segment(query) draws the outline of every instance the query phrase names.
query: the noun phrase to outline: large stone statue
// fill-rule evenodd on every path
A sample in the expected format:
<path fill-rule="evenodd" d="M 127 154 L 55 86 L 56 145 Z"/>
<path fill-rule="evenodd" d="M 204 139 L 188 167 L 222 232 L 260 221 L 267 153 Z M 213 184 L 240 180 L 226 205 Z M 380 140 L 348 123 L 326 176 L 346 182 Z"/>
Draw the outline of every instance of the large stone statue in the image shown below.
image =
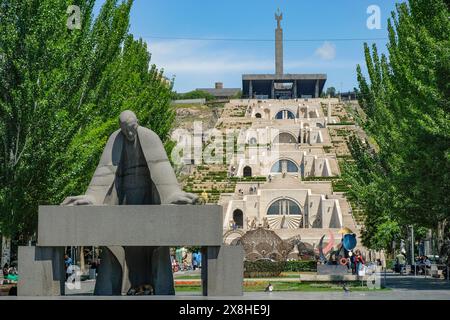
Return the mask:
<path fill-rule="evenodd" d="M 281 29 L 281 27 L 280 23 L 283 18 L 283 14 L 279 12 L 281 11 L 280 10 L 279 7 L 276 14 L 275 12 L 275 18 L 277 22 L 277 28 L 280 29 Z"/>
<path fill-rule="evenodd" d="M 130 111 L 124 111 L 120 116 L 120 129 L 111 135 L 106 145 L 96 170 L 85 195 L 67 198 L 61 205 L 147 205 L 170 204 L 195 204 L 198 196 L 183 192 L 180 188 L 161 141 L 157 134 L 150 130 L 139 125 L 135 114 Z M 117 295 L 126 294 L 133 291 L 139 287 L 151 285 L 155 295 L 174 295 L 174 289 L 169 247 L 102 247 L 101 262 L 94 293 L 96 295 Z"/>

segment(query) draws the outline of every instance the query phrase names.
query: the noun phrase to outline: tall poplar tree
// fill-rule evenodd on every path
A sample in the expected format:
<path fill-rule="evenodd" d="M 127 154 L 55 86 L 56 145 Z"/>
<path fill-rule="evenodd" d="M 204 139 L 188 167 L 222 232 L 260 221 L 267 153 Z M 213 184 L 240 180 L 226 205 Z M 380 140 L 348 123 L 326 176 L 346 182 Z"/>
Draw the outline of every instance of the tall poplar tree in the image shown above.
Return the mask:
<path fill-rule="evenodd" d="M 363 74 L 361 67 L 356 67 L 360 91 L 359 102 L 366 115 L 366 120 L 360 119 L 372 140 L 370 144 L 353 137 L 349 144 L 355 161 L 346 163 L 344 176 L 352 187 L 349 196 L 357 200 L 366 212 L 365 230 L 363 234 L 364 242 L 368 247 L 379 249 L 388 247 L 393 239 L 401 235 L 407 225 L 412 225 L 436 230 L 441 241 L 447 228 L 450 217 L 449 189 L 450 159 L 450 120 L 449 115 L 450 75 L 450 31 L 449 6 L 442 0 L 410 0 L 406 3 L 397 4 L 388 23 L 389 41 L 387 47 L 389 55 L 379 55 L 374 44 L 371 51 L 368 45 L 364 45 L 368 79 Z"/>
<path fill-rule="evenodd" d="M 109 135 L 118 128 L 118 114 L 127 108 L 136 112 L 142 124 L 151 128 L 165 141 L 175 115 L 170 106 L 172 83 L 164 78 L 163 72 L 150 63 L 150 55 L 143 40 L 136 40 L 128 33 L 130 12 L 132 1 L 106 0 L 95 20 L 93 14 L 95 0 L 0 0 L 0 233 L 11 237 L 22 236 L 26 239 L 35 233 L 38 205 L 60 203 L 65 196 L 84 193 Z M 66 13 L 70 4 L 80 7 L 81 29 L 67 28 L 67 21 L 73 12 Z"/>

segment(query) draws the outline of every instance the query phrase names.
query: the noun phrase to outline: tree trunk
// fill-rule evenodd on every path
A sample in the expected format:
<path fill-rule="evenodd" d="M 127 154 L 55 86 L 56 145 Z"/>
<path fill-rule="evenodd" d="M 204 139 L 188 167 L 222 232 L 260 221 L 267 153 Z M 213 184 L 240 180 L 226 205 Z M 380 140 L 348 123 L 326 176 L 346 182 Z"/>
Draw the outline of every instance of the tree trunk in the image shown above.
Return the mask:
<path fill-rule="evenodd" d="M 437 252 L 440 253 L 443 245 L 444 244 L 445 230 L 448 222 L 447 219 L 442 220 L 444 221 L 438 222 L 437 231 Z"/>
<path fill-rule="evenodd" d="M 3 236 L 2 235 L 1 248 L 1 266 L 2 268 L 5 264 L 6 263 L 10 264 L 11 250 L 11 238 Z"/>

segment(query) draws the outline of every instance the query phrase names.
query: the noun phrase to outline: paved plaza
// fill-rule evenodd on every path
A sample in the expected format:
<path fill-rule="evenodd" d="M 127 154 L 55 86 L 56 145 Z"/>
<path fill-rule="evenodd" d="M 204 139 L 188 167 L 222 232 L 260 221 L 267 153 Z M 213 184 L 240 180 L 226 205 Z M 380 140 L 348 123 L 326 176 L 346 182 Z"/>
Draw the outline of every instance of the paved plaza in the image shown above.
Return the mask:
<path fill-rule="evenodd" d="M 175 296 L 131 296 L 109 297 L 96 297 L 92 296 L 93 291 L 95 284 L 94 280 L 83 281 L 80 290 L 74 290 L 66 296 L 60 297 L 48 297 L 43 299 L 54 300 L 82 300 L 86 299 L 117 300 L 183 300 L 187 299 L 192 300 L 348 300 L 450 300 L 450 281 L 420 276 L 402 276 L 391 274 L 387 274 L 386 278 L 386 284 L 387 290 L 344 292 L 275 292 L 270 293 L 262 292 L 245 292 L 243 296 L 239 297 L 207 297 L 201 296 L 200 292 L 191 293 L 187 292 L 180 293 Z M 27 300 L 42 299 L 42 297 L 3 297 L 0 299 L 11 299 L 9 300 L 23 299 Z M 294 279 L 271 279 L 279 281 L 297 281 Z M 381 283 L 385 283 L 384 277 Z"/>

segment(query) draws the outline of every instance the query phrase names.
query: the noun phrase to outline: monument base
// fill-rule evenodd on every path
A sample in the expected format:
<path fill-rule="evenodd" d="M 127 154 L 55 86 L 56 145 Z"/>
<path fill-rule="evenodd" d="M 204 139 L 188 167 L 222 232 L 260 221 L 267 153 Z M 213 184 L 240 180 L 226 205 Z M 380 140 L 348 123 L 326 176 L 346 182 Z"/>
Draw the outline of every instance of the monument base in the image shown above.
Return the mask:
<path fill-rule="evenodd" d="M 203 254 L 202 265 L 203 294 L 209 296 L 242 296 L 244 252 L 242 246 L 223 246 L 222 231 L 222 208 L 215 205 L 195 206 L 157 205 L 143 206 L 43 206 L 39 208 L 38 238 L 37 247 L 19 247 L 19 271 L 18 296 L 55 296 L 64 295 L 65 282 L 64 265 L 64 247 L 73 246 L 135 246 L 139 247 L 152 246 L 164 247 L 201 246 Z"/>
<path fill-rule="evenodd" d="M 28 247 L 20 246 L 18 252 L 18 269 L 19 273 L 18 288 L 18 296 L 57 296 L 64 295 L 65 291 L 64 247 Z"/>
<path fill-rule="evenodd" d="M 208 247 L 203 249 L 202 253 L 206 258 L 206 264 L 203 263 L 202 270 L 203 296 L 243 296 L 243 279 L 244 269 L 243 265 L 244 257 L 244 251 L 242 246 L 233 246 L 223 245 L 219 247 Z"/>
<path fill-rule="evenodd" d="M 317 274 L 320 275 L 348 275 L 350 271 L 349 270 L 347 266 L 339 265 L 329 265 L 323 264 L 325 265 L 317 265 Z"/>

